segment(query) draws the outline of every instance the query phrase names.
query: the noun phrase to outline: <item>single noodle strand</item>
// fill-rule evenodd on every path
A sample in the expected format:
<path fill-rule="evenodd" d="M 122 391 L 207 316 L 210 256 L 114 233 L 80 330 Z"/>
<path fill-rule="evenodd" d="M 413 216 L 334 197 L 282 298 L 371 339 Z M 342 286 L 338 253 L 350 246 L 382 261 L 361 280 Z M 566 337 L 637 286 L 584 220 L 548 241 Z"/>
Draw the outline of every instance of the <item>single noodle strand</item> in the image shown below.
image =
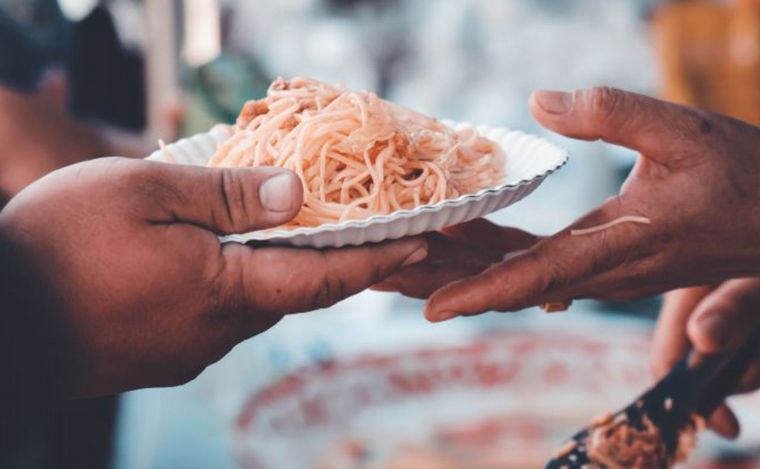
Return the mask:
<path fill-rule="evenodd" d="M 651 219 L 643 216 L 622 216 L 606 223 L 588 228 L 578 229 L 574 229 L 569 232 L 573 236 L 577 236 L 591 234 L 597 232 L 606 230 L 620 224 L 627 223 L 651 224 Z"/>

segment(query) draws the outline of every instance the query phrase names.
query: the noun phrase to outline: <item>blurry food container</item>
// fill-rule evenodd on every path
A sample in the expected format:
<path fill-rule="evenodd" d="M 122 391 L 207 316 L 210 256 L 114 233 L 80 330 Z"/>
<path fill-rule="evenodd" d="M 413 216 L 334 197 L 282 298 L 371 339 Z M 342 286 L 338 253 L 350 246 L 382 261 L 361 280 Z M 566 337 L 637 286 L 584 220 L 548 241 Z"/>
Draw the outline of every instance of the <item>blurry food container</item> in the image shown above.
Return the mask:
<path fill-rule="evenodd" d="M 505 331 L 451 347 L 432 346 L 405 353 L 365 354 L 307 367 L 286 376 L 252 394 L 237 417 L 235 437 L 237 457 L 246 468 L 447 468 L 540 467 L 567 436 L 595 415 L 623 404 L 650 382 L 645 331 L 625 329 L 598 336 L 558 331 Z"/>
<path fill-rule="evenodd" d="M 650 323 L 631 319 L 603 317 L 585 310 L 583 301 L 566 314 L 545 315 L 533 311 L 507 316 L 494 314 L 431 325 L 419 316 L 419 303 L 400 302 L 396 297 L 369 292 L 346 301 L 329 311 L 289 317 L 273 329 L 242 345 L 191 383 L 178 389 L 139 391 L 126 401 L 122 433 L 131 437 L 120 444 L 123 457 L 117 468 L 199 467 L 269 469 L 435 469 L 536 468 L 575 431 L 598 415 L 626 404 L 650 384 Z M 754 457 L 760 437 L 760 395 L 750 395 L 733 401 L 744 428 L 738 442 L 724 442 L 708 432 L 700 436 L 700 446 L 684 469 L 758 467 Z M 734 460 L 750 457 L 743 467 L 709 463 L 718 454 Z"/>
<path fill-rule="evenodd" d="M 452 346 L 430 345 L 398 353 L 362 353 L 309 366 L 289 374 L 253 393 L 242 407 L 235 423 L 234 446 L 237 460 L 246 468 L 393 469 L 441 469 L 540 468 L 568 436 L 602 412 L 624 406 L 650 384 L 648 328 L 634 326 L 629 322 L 603 321 L 603 328 L 593 327 L 588 330 L 518 328 L 477 336 Z M 684 467 L 734 467 L 711 462 L 724 448 L 713 435 L 703 433 L 701 446 Z M 739 403 L 744 422 L 758 422 L 758 398 L 752 397 Z M 747 441 L 758 441 L 757 423 L 745 428 Z"/>

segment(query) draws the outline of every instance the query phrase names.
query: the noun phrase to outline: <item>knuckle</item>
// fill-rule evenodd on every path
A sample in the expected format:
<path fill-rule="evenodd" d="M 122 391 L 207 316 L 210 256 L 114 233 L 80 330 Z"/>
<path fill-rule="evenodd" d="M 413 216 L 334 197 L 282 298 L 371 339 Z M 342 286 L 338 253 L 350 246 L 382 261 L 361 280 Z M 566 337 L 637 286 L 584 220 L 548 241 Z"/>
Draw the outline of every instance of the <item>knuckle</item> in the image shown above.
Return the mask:
<path fill-rule="evenodd" d="M 376 264 L 372 266 L 372 270 L 370 276 L 371 280 L 370 284 L 375 284 L 384 280 L 393 271 L 388 267 L 384 268 L 381 264 Z"/>
<path fill-rule="evenodd" d="M 495 270 L 489 272 L 489 282 L 491 286 L 491 290 L 495 292 L 499 311 L 511 311 L 535 305 L 543 299 L 544 295 L 552 289 L 554 284 L 560 284 L 561 280 L 558 276 L 562 276 L 562 269 L 555 270 L 546 260 L 542 253 L 531 250 L 524 254 L 523 261 L 528 264 L 525 269 L 520 269 L 519 272 L 535 272 L 528 275 L 518 282 L 512 274 Z"/>
<path fill-rule="evenodd" d="M 496 293 L 497 302 L 496 303 L 495 309 L 499 311 L 507 311 L 513 309 L 517 304 L 521 303 L 522 298 L 515 298 L 516 291 L 512 283 L 507 276 L 499 275 L 491 275 L 489 278 L 489 282 L 492 290 Z"/>
<path fill-rule="evenodd" d="M 547 260 L 543 262 L 547 265 L 547 269 L 544 283 L 543 281 L 542 289 L 547 292 L 564 287 L 567 283 L 569 275 L 568 274 L 568 268 L 560 262 L 556 260 Z"/>
<path fill-rule="evenodd" d="M 316 309 L 325 308 L 331 306 L 339 301 L 348 294 L 344 279 L 332 269 L 328 268 L 320 277 L 319 283 L 316 288 L 313 296 L 311 302 L 312 307 Z"/>
<path fill-rule="evenodd" d="M 226 231 L 234 231 L 239 222 L 243 223 L 247 223 L 247 215 L 245 191 L 244 184 L 237 172 L 226 170 L 219 170 L 217 180 L 220 208 L 219 213 L 214 215 L 215 221 L 220 227 Z"/>
<path fill-rule="evenodd" d="M 123 165 L 128 167 L 124 170 L 120 170 L 119 173 L 122 183 L 126 185 L 135 193 L 142 197 L 143 199 L 148 200 L 154 205 L 163 206 L 171 206 L 175 205 L 180 206 L 188 203 L 188 197 L 182 191 L 170 184 L 168 184 L 158 175 L 154 173 L 148 168 L 138 165 Z"/>
<path fill-rule="evenodd" d="M 241 274 L 228 274 L 229 280 L 214 279 L 209 285 L 207 301 L 209 305 L 208 319 L 212 326 L 219 323 L 226 324 L 239 324 L 244 318 L 245 292 Z"/>
<path fill-rule="evenodd" d="M 226 320 L 233 319 L 242 315 L 246 301 L 246 263 L 243 254 L 244 247 L 237 245 L 230 245 L 222 247 L 225 251 L 222 264 L 215 259 L 209 266 L 205 275 L 205 281 L 208 286 L 208 305 L 214 318 Z"/>
<path fill-rule="evenodd" d="M 701 146 L 711 143 L 713 136 L 722 128 L 722 118 L 717 114 L 709 111 L 687 107 L 683 108 L 682 118 L 675 122 L 672 128 L 676 133 L 678 137 L 685 141 L 692 141 Z M 686 160 L 686 154 L 681 158 Z"/>
<path fill-rule="evenodd" d="M 618 89 L 605 86 L 592 87 L 588 92 L 588 96 L 590 108 L 594 116 L 598 119 L 605 121 L 617 114 L 623 103 L 625 97 L 624 92 Z"/>
<path fill-rule="evenodd" d="M 588 92 L 588 103 L 590 115 L 590 124 L 599 129 L 604 129 L 609 138 L 619 139 L 640 125 L 650 125 L 642 122 L 638 101 L 630 98 L 626 92 L 616 88 L 602 86 L 591 88 Z"/>
<path fill-rule="evenodd" d="M 568 283 L 569 275 L 569 270 L 566 265 L 554 256 L 547 255 L 540 250 L 533 250 L 528 253 L 530 260 L 538 266 L 541 273 L 537 282 L 533 282 L 532 287 L 528 289 L 531 295 L 537 296 L 550 291 L 564 287 Z"/>

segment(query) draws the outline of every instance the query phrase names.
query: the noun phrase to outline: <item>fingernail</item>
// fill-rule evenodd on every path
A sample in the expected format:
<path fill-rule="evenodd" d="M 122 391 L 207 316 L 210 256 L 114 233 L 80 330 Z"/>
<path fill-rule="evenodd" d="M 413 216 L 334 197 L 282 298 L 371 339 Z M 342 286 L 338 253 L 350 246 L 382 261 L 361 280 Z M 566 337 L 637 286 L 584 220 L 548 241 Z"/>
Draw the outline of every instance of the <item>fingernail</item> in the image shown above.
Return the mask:
<path fill-rule="evenodd" d="M 453 311 L 440 311 L 432 320 L 432 322 L 443 322 L 454 318 L 459 316 L 459 314 Z"/>
<path fill-rule="evenodd" d="M 699 318 L 698 325 L 710 339 L 715 347 L 722 347 L 726 346 L 729 340 L 729 330 L 726 321 L 718 314 L 712 314 Z"/>
<path fill-rule="evenodd" d="M 536 102 L 545 112 L 552 114 L 564 114 L 568 112 L 572 109 L 574 102 L 574 94 L 560 91 L 554 91 L 542 90 L 540 91 L 536 91 L 534 95 Z"/>
<path fill-rule="evenodd" d="M 403 268 L 404 267 L 417 263 L 423 260 L 427 257 L 427 251 L 426 247 L 421 247 L 416 250 L 404 260 L 405 261 L 401 264 Z"/>
<path fill-rule="evenodd" d="M 265 180 L 259 189 L 259 196 L 261 204 L 266 210 L 277 212 L 291 211 L 293 203 L 293 176 L 288 173 L 280 173 Z"/>

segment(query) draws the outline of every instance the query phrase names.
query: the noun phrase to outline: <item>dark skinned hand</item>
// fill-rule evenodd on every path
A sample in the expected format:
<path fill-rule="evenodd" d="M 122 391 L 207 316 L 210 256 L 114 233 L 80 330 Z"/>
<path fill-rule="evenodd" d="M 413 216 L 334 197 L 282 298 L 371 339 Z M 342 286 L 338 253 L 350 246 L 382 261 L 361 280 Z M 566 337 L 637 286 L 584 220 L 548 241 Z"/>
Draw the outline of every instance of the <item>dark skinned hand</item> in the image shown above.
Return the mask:
<path fill-rule="evenodd" d="M 426 276 L 415 275 L 422 266 L 400 272 L 379 288 L 397 289 L 426 298 L 425 317 L 437 321 L 491 311 L 513 311 L 534 305 L 582 298 L 629 299 L 685 286 L 707 284 L 760 273 L 760 188 L 760 129 L 729 118 L 611 88 L 596 88 L 568 93 L 546 91 L 533 93 L 531 111 L 542 126 L 566 136 L 586 140 L 602 140 L 641 152 L 639 157 L 620 193 L 555 235 L 541 239 L 509 229 L 502 247 L 509 251 L 504 259 L 483 264 L 479 268 L 457 259 L 458 253 L 442 254 L 449 267 L 443 268 L 441 257 Z M 592 234 L 573 236 L 571 230 L 596 226 L 624 216 L 648 217 L 652 224 L 625 223 Z M 512 248 L 509 238 L 529 240 Z"/>
<path fill-rule="evenodd" d="M 211 169 L 118 158 L 107 158 L 70 166 L 52 173 L 21 191 L 0 214 L 0 232 L 39 274 L 31 288 L 47 293 L 53 300 L 49 309 L 59 327 L 51 354 L 57 379 L 50 393 L 70 397 L 88 397 L 143 387 L 183 384 L 228 352 L 235 344 L 272 326 L 286 314 L 323 308 L 373 285 L 403 265 L 421 260 L 427 253 L 423 239 L 411 239 L 352 248 L 320 250 L 279 247 L 253 247 L 232 243 L 220 244 L 217 235 L 278 226 L 294 217 L 302 204 L 302 187 L 293 173 L 274 169 Z"/>
<path fill-rule="evenodd" d="M 714 286 L 694 287 L 667 292 L 656 328 L 653 342 L 652 369 L 657 378 L 663 377 L 690 348 L 704 355 L 726 353 L 738 348 L 754 330 L 760 318 L 760 278 L 744 278 L 729 280 Z M 722 435 L 731 438 L 738 436 L 739 430 L 738 420 L 725 404 L 717 410 L 708 422 L 711 428 Z M 750 366 L 736 389 L 736 393 L 747 393 L 760 388 L 760 356 Z"/>

